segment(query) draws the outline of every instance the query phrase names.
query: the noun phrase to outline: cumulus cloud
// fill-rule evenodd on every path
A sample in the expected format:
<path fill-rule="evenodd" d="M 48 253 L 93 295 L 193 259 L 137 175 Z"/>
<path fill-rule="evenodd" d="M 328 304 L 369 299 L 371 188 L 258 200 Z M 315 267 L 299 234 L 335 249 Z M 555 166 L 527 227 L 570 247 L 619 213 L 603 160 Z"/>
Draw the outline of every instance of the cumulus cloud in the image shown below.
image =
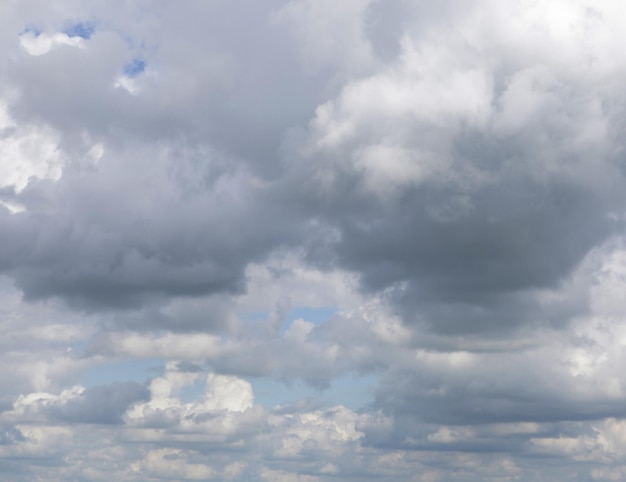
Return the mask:
<path fill-rule="evenodd" d="M 110 2 L 65 0 L 48 5 L 28 0 L 2 4 L 0 11 L 0 153 L 0 376 L 0 473 L 8 480 L 275 480 L 279 481 L 358 480 L 621 480 L 626 470 L 624 456 L 623 296 L 626 267 L 624 228 L 624 95 L 623 8 L 614 0 L 537 3 L 487 0 L 429 2 L 272 0 L 268 2 L 125 2 L 112 9 Z"/>
<path fill-rule="evenodd" d="M 610 100 L 617 94 L 605 80 L 620 71 L 620 64 L 587 66 L 583 60 L 596 54 L 582 47 L 587 36 L 566 38 L 582 48 L 566 60 L 545 57 L 560 46 L 569 32 L 553 32 L 547 41 L 553 48 L 539 47 L 532 28 L 552 28 L 551 18 L 520 24 L 515 12 L 490 5 L 425 32 L 409 30 L 402 39 L 399 56 L 379 71 L 345 84 L 337 97 L 319 106 L 309 126 L 309 136 L 301 153 L 304 171 L 314 184 L 302 201 L 327 210 L 325 220 L 340 234 L 330 248 L 340 265 L 360 273 L 363 287 L 371 291 L 392 290 L 391 296 L 406 318 L 426 323 L 435 331 L 465 331 L 501 329 L 528 322 L 538 302 L 535 290 L 556 288 L 592 248 L 623 227 L 610 213 L 620 210 L 623 172 L 614 154 L 620 147 L 620 137 L 612 133 Z M 510 24 L 521 30 L 517 39 L 491 27 L 493 9 L 500 25 Z M 591 21 L 583 13 L 579 22 Z"/>
<path fill-rule="evenodd" d="M 131 382 L 113 384 L 108 386 L 98 386 L 87 389 L 78 385 L 65 390 L 58 395 L 43 392 L 20 395 L 15 402 L 11 411 L 6 412 L 5 416 L 9 419 L 22 420 L 36 420 L 41 417 L 45 420 L 56 420 L 73 423 L 118 424 L 122 422 L 121 417 L 132 403 L 148 398 L 148 390 L 141 385 Z"/>

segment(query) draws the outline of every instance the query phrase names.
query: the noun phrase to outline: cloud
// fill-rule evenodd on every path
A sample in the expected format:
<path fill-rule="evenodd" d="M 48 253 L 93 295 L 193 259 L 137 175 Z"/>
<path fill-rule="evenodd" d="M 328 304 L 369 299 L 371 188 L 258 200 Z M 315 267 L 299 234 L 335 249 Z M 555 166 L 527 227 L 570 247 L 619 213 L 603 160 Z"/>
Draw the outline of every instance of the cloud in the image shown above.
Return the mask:
<path fill-rule="evenodd" d="M 62 406 L 53 410 L 52 416 L 68 422 L 87 423 L 109 423 L 113 424 L 122 422 L 121 416 L 131 404 L 148 397 L 148 390 L 141 385 L 131 382 L 127 382 L 116 386 L 98 386 L 86 390 L 81 395 L 80 399 L 74 399 Z"/>
<path fill-rule="evenodd" d="M 58 396 L 46 392 L 22 395 L 16 400 L 11 411 L 6 413 L 7 418 L 19 420 L 30 420 L 40 418 L 72 423 L 111 424 L 122 424 L 122 416 L 130 405 L 136 402 L 147 399 L 148 391 L 143 385 L 132 382 L 117 383 L 107 386 L 96 386 L 88 389 L 78 386 L 65 390 Z"/>
<path fill-rule="evenodd" d="M 181 458 L 181 451 L 161 449 L 148 452 L 144 460 L 133 465 L 131 469 L 139 475 L 157 477 L 158 479 L 173 478 L 188 480 L 205 480 L 213 478 L 215 474 L 211 467 L 203 464 L 189 464 L 185 459 L 184 454 Z"/>
<path fill-rule="evenodd" d="M 50 6 L 27 0 L 0 6 L 0 142 L 0 375 L 0 468 L 6 480 L 283 480 L 287 481 L 350 480 L 619 480 L 625 474 L 623 345 L 624 239 L 624 94 L 623 8 L 613 0 L 540 3 L 448 0 L 439 2 L 272 0 L 268 2 L 125 2 L 112 9 L 110 2 L 62 0 Z"/>
<path fill-rule="evenodd" d="M 620 204 L 623 173 L 612 153 L 620 144 L 608 129 L 612 113 L 599 107 L 615 95 L 611 87 L 590 89 L 580 56 L 568 59 L 568 69 L 539 53 L 519 64 L 507 33 L 473 30 L 471 38 L 444 26 L 434 34 L 408 33 L 403 37 L 399 56 L 378 72 L 347 83 L 337 97 L 319 106 L 310 124 L 308 138 L 301 153 L 303 174 L 313 181 L 301 197 L 303 203 L 312 204 L 338 236 L 329 247 L 338 264 L 360 274 L 363 288 L 375 292 L 393 290 L 392 298 L 406 318 L 427 323 L 434 331 L 490 331 L 527 323 L 537 303 L 533 290 L 555 287 L 568 276 L 590 250 L 623 227 L 609 216 Z M 487 20 L 479 16 L 455 20 L 459 30 L 468 21 L 473 29 Z M 459 320 L 473 311 L 479 312 L 479 319 Z M 592 75 L 610 75 L 602 65 Z M 500 22 L 517 22 L 506 12 Z M 518 308 L 507 310 L 500 303 Z M 516 311 L 512 319 L 506 312 Z"/>

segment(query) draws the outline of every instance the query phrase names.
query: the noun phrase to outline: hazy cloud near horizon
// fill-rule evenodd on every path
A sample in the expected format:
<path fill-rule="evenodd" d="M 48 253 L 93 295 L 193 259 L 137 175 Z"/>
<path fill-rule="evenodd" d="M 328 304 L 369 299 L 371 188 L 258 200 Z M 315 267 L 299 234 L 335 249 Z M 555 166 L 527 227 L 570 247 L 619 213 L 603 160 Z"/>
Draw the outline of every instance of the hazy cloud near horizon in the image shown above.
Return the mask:
<path fill-rule="evenodd" d="M 62 0 L 53 4 L 28 0 L 0 5 L 0 191 L 0 376 L 0 477 L 9 480 L 209 480 L 315 482 L 324 480 L 441 481 L 525 480 L 620 480 L 626 476 L 626 447 L 623 307 L 625 282 L 626 126 L 624 14 L 618 1 L 506 1 L 306 0 L 161 2 L 156 0 L 119 2 Z"/>

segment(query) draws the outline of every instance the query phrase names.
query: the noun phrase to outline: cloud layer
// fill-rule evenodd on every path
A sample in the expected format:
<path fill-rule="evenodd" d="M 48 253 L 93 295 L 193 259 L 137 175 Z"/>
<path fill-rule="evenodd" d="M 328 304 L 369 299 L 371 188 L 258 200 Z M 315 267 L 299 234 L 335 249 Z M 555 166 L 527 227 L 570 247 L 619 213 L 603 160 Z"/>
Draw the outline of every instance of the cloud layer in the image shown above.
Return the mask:
<path fill-rule="evenodd" d="M 0 180 L 0 375 L 0 476 L 9 480 L 214 480 L 307 482 L 372 479 L 385 481 L 622 480 L 626 473 L 623 295 L 626 272 L 624 136 L 626 113 L 622 78 L 626 68 L 621 32 L 625 14 L 615 0 L 551 2 L 355 0 L 272 0 L 268 2 L 131 1 L 112 7 L 109 2 L 64 0 L 47 6 L 35 1 L 7 2 L 0 11 Z"/>

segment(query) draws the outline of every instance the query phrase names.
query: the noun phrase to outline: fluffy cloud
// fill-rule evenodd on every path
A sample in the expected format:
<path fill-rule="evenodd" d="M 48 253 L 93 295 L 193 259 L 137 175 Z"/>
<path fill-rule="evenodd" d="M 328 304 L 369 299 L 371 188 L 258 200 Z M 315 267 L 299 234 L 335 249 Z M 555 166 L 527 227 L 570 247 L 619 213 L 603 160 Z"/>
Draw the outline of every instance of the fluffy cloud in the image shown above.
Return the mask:
<path fill-rule="evenodd" d="M 136 383 L 129 382 L 115 384 L 108 386 L 97 386 L 89 389 L 79 386 L 75 386 L 62 392 L 58 395 L 43 392 L 20 395 L 13 404 L 13 410 L 5 412 L 5 417 L 9 420 L 29 421 L 38 420 L 46 420 L 79 423 L 113 424 L 122 423 L 121 417 L 129 406 L 135 402 L 147 398 L 148 392 L 146 388 Z"/>
<path fill-rule="evenodd" d="M 617 113 L 611 106 L 617 92 L 609 80 L 621 71 L 621 59 L 609 65 L 585 61 L 600 54 L 603 43 L 589 49 L 587 35 L 571 35 L 569 31 L 552 31 L 552 16 L 520 23 L 517 8 L 499 8 L 488 3 L 460 18 L 447 19 L 425 31 L 409 29 L 400 41 L 400 55 L 378 72 L 346 83 L 337 97 L 317 107 L 304 148 L 300 151 L 305 175 L 313 181 L 302 200 L 325 212 L 325 221 L 339 233 L 330 249 L 340 265 L 360 273 L 363 288 L 374 291 L 391 290 L 390 296 L 406 318 L 427 324 L 434 330 L 470 332 L 506 329 L 533 320 L 538 303 L 536 290 L 556 288 L 594 247 L 621 228 L 623 169 L 615 155 L 621 148 L 620 126 L 611 121 Z M 548 56 L 566 41 L 581 47 L 564 59 Z M 572 21 L 587 25 L 596 17 L 577 6 Z M 499 25 L 510 25 L 517 38 L 491 26 L 495 19 Z M 537 6 L 520 12 L 534 18 Z M 533 33 L 547 28 L 546 39 Z"/>
<path fill-rule="evenodd" d="M 616 1 L 497 2 L 493 0 L 425 2 L 273 0 L 269 2 L 125 2 L 112 9 L 109 2 L 64 0 L 51 6 L 28 0 L 1 5 L 0 11 L 0 152 L 0 376 L 0 474 L 8 480 L 242 480 L 251 481 L 386 480 L 621 480 L 626 470 L 624 456 L 623 296 L 626 267 L 624 229 L 624 95 L 621 81 L 626 65 L 620 34 L 625 15 Z"/>

